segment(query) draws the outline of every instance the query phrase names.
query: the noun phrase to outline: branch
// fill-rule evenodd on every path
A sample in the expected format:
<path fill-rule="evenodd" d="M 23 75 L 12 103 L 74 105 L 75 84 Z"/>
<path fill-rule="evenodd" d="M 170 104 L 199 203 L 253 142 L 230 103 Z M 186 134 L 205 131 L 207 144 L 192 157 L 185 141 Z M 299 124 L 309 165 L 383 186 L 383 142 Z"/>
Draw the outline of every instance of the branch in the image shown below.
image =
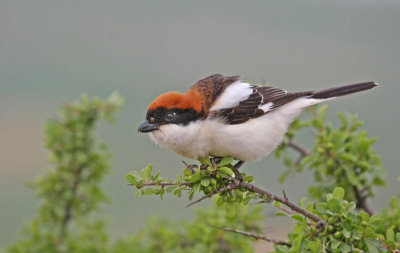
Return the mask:
<path fill-rule="evenodd" d="M 142 186 L 142 187 L 149 186 L 180 186 L 185 185 L 183 186 L 188 186 L 193 183 L 187 182 L 176 183 L 172 182 L 145 182 Z M 135 186 L 132 184 L 127 184 L 133 186 Z"/>
<path fill-rule="evenodd" d="M 243 187 L 248 190 L 259 194 L 268 197 L 271 202 L 274 200 L 281 203 L 285 205 L 294 211 L 301 214 L 317 223 L 317 228 L 319 232 L 323 231 L 326 225 L 326 221 L 325 221 L 318 216 L 299 206 L 289 201 L 287 197 L 281 197 L 268 192 L 261 188 L 252 184 L 244 182 L 234 178 L 230 177 L 225 177 L 232 181 L 228 185 L 224 187 L 214 191 L 211 193 L 206 195 L 191 203 L 188 206 L 198 203 L 203 200 L 221 192 L 225 190 L 233 189 L 237 189 Z"/>
<path fill-rule="evenodd" d="M 301 157 L 304 157 L 309 155 L 310 153 L 307 149 L 292 141 L 294 140 L 290 139 L 289 138 L 288 145 L 288 146 L 292 148 L 298 152 L 299 154 L 300 152 Z"/>
<path fill-rule="evenodd" d="M 77 164 L 74 173 L 73 177 L 74 176 L 72 184 L 71 193 L 71 195 L 65 207 L 65 212 L 61 222 L 60 229 L 60 242 L 63 242 L 65 238 L 66 233 L 68 224 L 70 220 L 72 217 L 72 212 L 73 204 L 77 196 L 78 187 L 81 181 L 81 176 L 86 164 Z M 88 151 L 93 143 L 93 141 L 90 137 L 86 138 L 86 139 L 83 147 L 85 151 Z M 86 133 L 86 136 L 89 136 L 89 133 Z M 94 110 L 94 114 L 98 113 Z"/>
<path fill-rule="evenodd" d="M 239 179 L 239 181 L 242 181 L 243 179 L 243 177 L 239 170 L 239 169 L 244 163 L 244 162 L 240 160 L 241 161 L 239 161 L 234 165 L 232 169 L 233 169 L 234 172 L 237 179 Z"/>
<path fill-rule="evenodd" d="M 226 190 L 236 189 L 237 187 L 236 185 L 232 184 L 228 184 L 227 186 L 217 189 L 208 194 L 203 196 L 195 201 L 192 202 L 187 205 L 186 207 L 189 207 L 193 205 L 202 201 L 203 200 Z"/>
<path fill-rule="evenodd" d="M 289 215 L 290 215 L 294 214 L 290 211 L 278 205 L 274 205 L 275 207 L 281 210 Z"/>
<path fill-rule="evenodd" d="M 289 247 L 293 246 L 290 243 L 283 241 L 271 238 L 261 234 L 257 234 L 249 232 L 242 231 L 229 228 L 224 228 L 210 225 L 212 227 L 226 231 L 232 232 L 243 235 L 255 238 L 257 240 L 262 240 L 273 243 L 279 245 L 284 245 Z"/>
<path fill-rule="evenodd" d="M 363 191 L 358 189 L 358 187 L 354 185 L 353 188 L 357 202 L 356 201 L 357 208 L 363 209 L 365 211 L 371 216 L 374 214 L 374 211 L 370 205 L 367 198 L 367 195 L 362 193 Z"/>
<path fill-rule="evenodd" d="M 322 218 L 295 204 L 289 201 L 284 191 L 282 197 L 275 195 L 257 186 L 247 182 L 243 180 L 243 176 L 238 169 L 244 162 L 240 161 L 235 164 L 233 169 L 236 176 L 227 176 L 220 177 L 226 180 L 220 188 L 214 189 L 211 193 L 207 194 L 192 202 L 186 206 L 189 207 L 204 200 L 204 199 L 212 197 L 214 195 L 219 194 L 225 191 L 240 189 L 244 189 L 250 192 L 258 194 L 260 198 L 265 199 L 261 197 L 265 195 L 268 199 L 267 202 L 277 201 L 290 208 L 291 210 L 301 214 L 305 217 L 308 218 L 316 223 L 317 233 L 318 233 L 324 230 L 326 226 L 326 222 Z M 182 182 L 178 183 L 168 182 L 146 182 L 138 186 L 141 188 L 147 186 L 158 186 L 156 185 L 167 186 L 173 185 L 182 186 L 190 186 L 194 183 L 188 182 Z M 289 214 L 293 213 L 285 209 L 281 208 L 284 211 Z M 203 169 L 205 169 L 209 166 L 205 165 L 200 165 L 204 167 Z M 188 167 L 192 165 L 184 164 Z"/>
<path fill-rule="evenodd" d="M 272 201 L 274 200 L 283 204 L 287 206 L 292 210 L 297 212 L 314 221 L 318 223 L 318 227 L 319 231 L 321 231 L 325 228 L 326 224 L 326 222 L 318 216 L 295 204 L 290 201 L 286 198 L 275 195 L 264 190 L 252 184 L 241 182 L 239 185 L 249 190 L 266 196 Z"/>
<path fill-rule="evenodd" d="M 355 185 L 352 185 L 352 188 L 354 192 L 356 200 L 356 207 L 365 211 L 371 216 L 374 214 L 374 211 L 370 205 L 367 198 L 369 196 L 364 192 L 369 190 L 370 185 L 367 186 L 363 189 L 357 189 L 359 188 Z M 341 162 L 337 159 L 335 159 L 335 161 L 339 167 L 341 166 Z M 344 171 L 345 176 L 347 177 L 347 173 Z M 355 174 L 358 175 L 358 173 Z M 356 169 L 355 167 L 354 170 Z"/>
<path fill-rule="evenodd" d="M 76 169 L 75 170 L 74 178 L 71 190 L 71 196 L 68 201 L 65 207 L 65 212 L 61 222 L 60 231 L 60 239 L 61 243 L 64 240 L 68 224 L 72 216 L 72 211 L 73 203 L 76 197 L 78 186 L 81 180 L 81 176 L 83 168 L 85 168 L 81 165 L 78 165 Z"/>

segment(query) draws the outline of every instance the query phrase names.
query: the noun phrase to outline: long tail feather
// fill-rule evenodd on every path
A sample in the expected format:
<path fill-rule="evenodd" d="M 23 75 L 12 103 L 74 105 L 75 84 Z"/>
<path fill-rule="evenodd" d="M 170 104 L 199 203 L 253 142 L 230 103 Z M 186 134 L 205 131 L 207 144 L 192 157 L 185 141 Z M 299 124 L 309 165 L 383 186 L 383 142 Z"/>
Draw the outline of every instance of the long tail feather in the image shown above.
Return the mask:
<path fill-rule="evenodd" d="M 317 92 L 313 94 L 310 98 L 320 99 L 324 99 L 341 96 L 358 92 L 374 88 L 374 87 L 378 86 L 378 83 L 374 82 L 362 82 L 364 83 L 360 83 L 333 88 L 328 89 Z"/>

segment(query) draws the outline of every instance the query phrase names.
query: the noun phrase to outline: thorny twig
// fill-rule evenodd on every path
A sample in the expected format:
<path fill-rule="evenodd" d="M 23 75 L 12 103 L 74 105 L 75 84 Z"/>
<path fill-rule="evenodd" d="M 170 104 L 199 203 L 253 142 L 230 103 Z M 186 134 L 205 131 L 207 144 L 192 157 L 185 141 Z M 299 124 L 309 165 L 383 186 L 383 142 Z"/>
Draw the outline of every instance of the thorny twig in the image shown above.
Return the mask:
<path fill-rule="evenodd" d="M 393 253 L 400 253 L 400 248 L 399 250 L 397 246 L 400 246 L 400 243 L 395 242 L 395 248 L 394 250 L 390 249 L 390 246 L 383 241 L 380 237 L 376 238 L 381 242 L 380 248 L 382 246 L 386 248 L 392 252 Z"/>
<path fill-rule="evenodd" d="M 232 232 L 247 236 L 255 238 L 257 240 L 262 240 L 273 243 L 279 245 L 284 245 L 289 247 L 293 246 L 289 243 L 284 241 L 271 238 L 261 234 L 257 234 L 249 232 L 242 231 L 234 229 L 229 228 L 225 228 L 214 226 L 210 226 L 212 227 L 226 231 Z"/>
<path fill-rule="evenodd" d="M 270 202 L 274 201 L 274 200 L 283 204 L 290 208 L 292 210 L 301 214 L 317 223 L 318 232 L 323 231 L 326 225 L 326 222 L 318 216 L 299 206 L 289 201 L 287 197 L 281 197 L 273 194 L 255 185 L 241 181 L 235 178 L 230 177 L 226 177 L 231 182 L 223 188 L 230 189 L 237 189 L 242 187 L 248 190 L 259 194 L 268 198 Z M 190 206 L 216 194 L 222 192 L 222 188 L 215 191 L 217 193 L 206 195 L 195 201 L 187 205 Z M 241 174 L 240 172 L 237 173 Z"/>
<path fill-rule="evenodd" d="M 208 194 L 203 196 L 195 201 L 192 202 L 185 207 L 189 207 L 197 203 L 201 202 L 201 201 L 214 195 L 224 191 L 227 190 L 235 189 L 235 185 L 231 184 L 230 184 L 226 186 L 215 190 Z"/>

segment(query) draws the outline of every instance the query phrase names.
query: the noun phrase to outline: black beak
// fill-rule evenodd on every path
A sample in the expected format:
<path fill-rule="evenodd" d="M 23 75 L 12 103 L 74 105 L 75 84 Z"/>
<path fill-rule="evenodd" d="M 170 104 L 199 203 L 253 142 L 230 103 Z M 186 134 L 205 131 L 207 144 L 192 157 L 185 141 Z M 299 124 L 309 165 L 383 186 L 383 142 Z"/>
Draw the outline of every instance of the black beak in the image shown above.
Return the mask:
<path fill-rule="evenodd" d="M 139 132 L 145 133 L 153 131 L 158 129 L 158 125 L 156 124 L 148 123 L 150 122 L 146 121 L 144 122 L 139 126 L 138 131 Z"/>

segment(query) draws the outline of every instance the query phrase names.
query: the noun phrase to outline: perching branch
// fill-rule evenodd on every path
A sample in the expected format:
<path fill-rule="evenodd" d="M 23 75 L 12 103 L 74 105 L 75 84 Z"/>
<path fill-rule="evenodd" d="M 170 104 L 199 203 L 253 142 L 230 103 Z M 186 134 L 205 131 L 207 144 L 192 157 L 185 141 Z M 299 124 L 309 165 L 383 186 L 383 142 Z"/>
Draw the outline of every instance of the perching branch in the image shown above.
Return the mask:
<path fill-rule="evenodd" d="M 299 206 L 289 201 L 287 197 L 281 197 L 273 194 L 255 185 L 241 181 L 235 178 L 229 177 L 225 177 L 231 181 L 226 187 L 216 190 L 213 192 L 204 196 L 197 200 L 187 205 L 190 206 L 225 190 L 232 189 L 237 189 L 243 187 L 249 191 L 257 193 L 268 198 L 270 202 L 274 201 L 274 200 L 283 204 L 290 208 L 292 210 L 301 214 L 317 223 L 317 227 L 320 232 L 326 227 L 326 222 L 318 216 Z M 238 171 L 234 173 L 239 173 L 241 177 L 243 175 Z"/>
<path fill-rule="evenodd" d="M 326 224 L 326 222 L 318 216 L 295 204 L 290 201 L 286 198 L 275 195 L 264 190 L 252 184 L 251 184 L 243 182 L 239 185 L 249 190 L 260 194 L 268 197 L 271 202 L 274 200 L 283 204 L 287 206 L 292 210 L 297 212 L 314 221 L 318 224 L 318 228 L 320 232 L 321 231 L 325 228 Z"/>
<path fill-rule="evenodd" d="M 210 225 L 212 227 L 226 231 L 232 232 L 246 236 L 255 238 L 257 240 L 262 240 L 273 243 L 274 244 L 280 245 L 284 245 L 289 247 L 293 246 L 290 243 L 283 241 L 271 238 L 261 234 L 257 234 L 249 232 L 242 231 L 229 228 L 224 228 Z"/>

